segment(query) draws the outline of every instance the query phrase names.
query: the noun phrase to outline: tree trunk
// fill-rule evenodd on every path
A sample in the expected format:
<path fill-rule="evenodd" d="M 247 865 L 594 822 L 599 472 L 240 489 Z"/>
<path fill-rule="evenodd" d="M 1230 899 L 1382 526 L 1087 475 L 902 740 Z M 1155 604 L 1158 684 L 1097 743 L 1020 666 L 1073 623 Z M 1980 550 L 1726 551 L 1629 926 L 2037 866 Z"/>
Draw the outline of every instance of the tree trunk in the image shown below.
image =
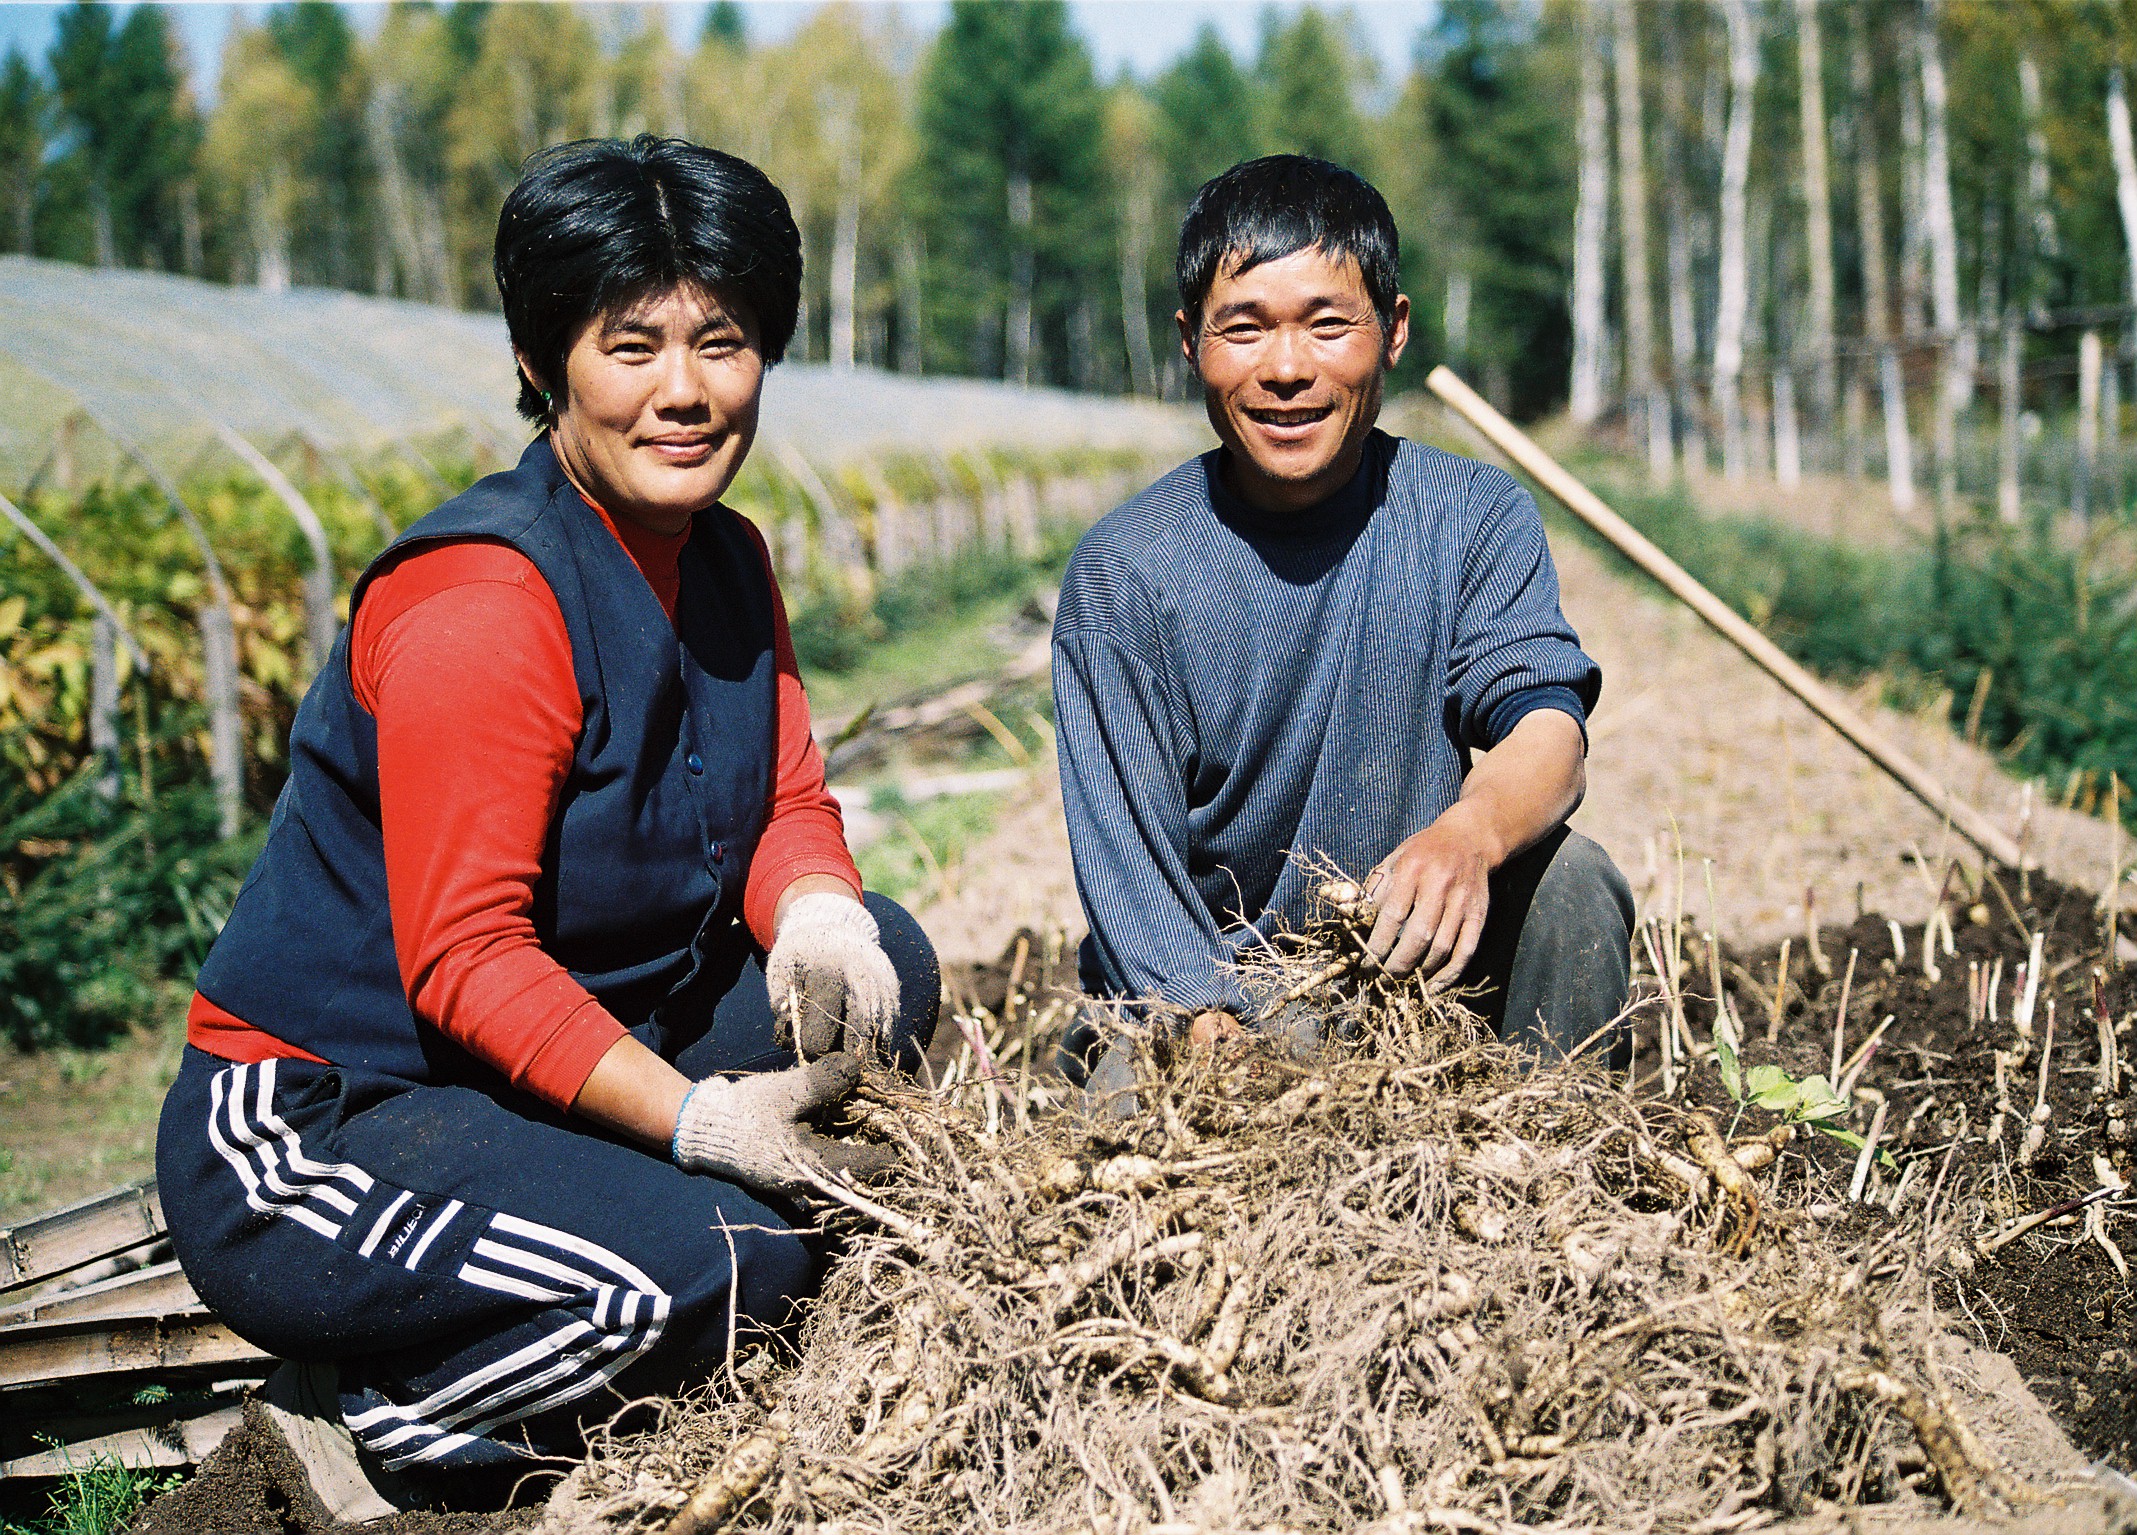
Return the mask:
<path fill-rule="evenodd" d="M 1897 346 L 1887 342 L 1880 355 L 1880 373 L 1885 429 L 1888 485 L 1890 497 L 1895 508 L 1904 512 L 1915 505 L 1912 445 L 1906 409 L 1904 382 Z"/>
<path fill-rule="evenodd" d="M 1011 291 L 1005 328 L 1005 378 L 1021 386 L 1033 382 L 1035 345 L 1034 309 L 1035 254 L 1032 243 L 1034 212 L 1033 186 L 1027 173 L 1020 169 L 1012 170 L 1007 187 L 1008 218 L 1012 232 Z"/>
<path fill-rule="evenodd" d="M 399 273 L 399 291 L 409 297 L 435 297 L 428 284 L 424 252 L 418 234 L 406 173 L 396 141 L 393 125 L 394 108 L 385 85 L 375 87 L 366 105 L 365 125 L 370 154 L 376 171 L 385 224 Z"/>
<path fill-rule="evenodd" d="M 1831 432 L 1837 408 L 1838 374 L 1834 349 L 1837 329 L 1830 184 L 1819 11 L 1820 0 L 1797 0 L 1799 45 L 1800 109 L 1802 127 L 1809 293 L 1809 346 L 1813 355 L 1814 423 L 1820 431 Z"/>
<path fill-rule="evenodd" d="M 2116 178 L 2117 200 L 2123 226 L 2130 277 L 2126 301 L 2137 301 L 2137 149 L 2133 149 L 2131 118 L 2123 70 L 2118 67 L 2110 72 L 2107 104 L 2108 130 Z"/>
<path fill-rule="evenodd" d="M 1593 0 L 1589 2 L 1581 70 L 1579 112 L 1579 173 L 1574 236 L 1573 313 L 1573 349 L 1569 412 L 1574 422 L 1587 426 L 1599 418 L 1603 408 L 1605 297 L 1605 233 L 1609 195 L 1607 108 L 1604 91 L 1601 32 Z"/>
<path fill-rule="evenodd" d="M 95 788 L 99 797 L 111 803 L 118 799 L 121 787 L 117 627 L 100 612 L 92 618 L 92 671 L 88 735 L 91 756 L 95 763 Z"/>
<path fill-rule="evenodd" d="M 923 254 L 918 234 L 908 227 L 903 231 L 897 247 L 897 275 L 899 298 L 899 369 L 906 374 L 917 376 L 924 372 L 924 342 L 922 276 Z"/>
<path fill-rule="evenodd" d="M 2089 329 L 2081 335 L 2078 361 L 2079 391 L 2077 417 L 2075 425 L 2076 467 L 2073 483 L 2073 510 L 2081 521 L 2089 519 L 2093 511 L 2094 487 L 2098 472 L 2098 461 L 2103 349 L 2099 333 Z"/>
<path fill-rule="evenodd" d="M 1685 148 L 1687 103 L 1682 40 L 1675 26 L 1663 28 L 1664 66 L 1664 110 L 1669 158 L 1665 178 L 1667 290 L 1672 368 L 1670 392 L 1682 437 L 1682 459 L 1706 467 L 1706 448 L 1695 384 L 1699 348 L 1694 276 L 1692 214 L 1688 191 L 1690 168 Z"/>
<path fill-rule="evenodd" d="M 1861 480 L 1866 474 L 1865 442 L 1868 408 L 1866 374 L 1872 362 L 1858 354 L 1848 361 L 1841 407 L 1842 414 L 1843 472 L 1848 479 Z"/>
<path fill-rule="evenodd" d="M 2060 254 L 2060 242 L 2050 197 L 2050 182 L 2040 75 L 2031 54 L 2020 56 L 2019 67 L 2022 106 L 2026 124 L 2027 166 L 2024 196 L 2026 205 L 2021 244 L 2023 267 L 2016 286 L 2023 295 L 2027 314 L 2038 322 L 2046 319 L 2045 263 Z"/>
<path fill-rule="evenodd" d="M 1724 435 L 1724 472 L 1732 479 L 1741 479 L 1747 470 L 1744 410 L 1741 393 L 1744 330 L 1748 297 L 1746 201 L 1752 129 L 1753 100 L 1757 78 L 1757 38 L 1748 0 L 1723 0 L 1728 26 L 1730 69 L 1730 99 L 1722 168 L 1718 294 L 1713 363 L 1714 387 Z"/>
<path fill-rule="evenodd" d="M 1851 37 L 1850 76 L 1853 105 L 1857 209 L 1860 234 L 1865 331 L 1874 349 L 1870 365 L 1877 369 L 1883 414 L 1889 494 L 1895 509 L 1908 510 L 1914 505 L 1911 442 L 1906 414 L 1903 378 L 1893 341 L 1883 200 L 1879 182 L 1868 30 L 1871 23 L 1858 15 Z"/>
<path fill-rule="evenodd" d="M 188 177 L 180 183 L 177 194 L 179 206 L 181 269 L 188 277 L 202 277 L 205 271 L 202 218 L 197 183 L 192 177 Z"/>
<path fill-rule="evenodd" d="M 2006 311 L 2003 324 L 1999 379 L 1999 463 L 1998 506 L 2000 518 L 2009 525 L 2020 522 L 2022 514 L 2022 441 L 2020 432 L 2021 332 L 2015 307 Z"/>
<path fill-rule="evenodd" d="M 108 193 L 101 178 L 93 178 L 89 190 L 91 209 L 95 264 L 101 268 L 113 268 L 119 265 Z"/>
<path fill-rule="evenodd" d="M 2120 391 L 2121 369 L 2120 362 L 2111 355 L 2106 358 L 2102 379 L 2101 412 L 2101 452 L 2102 466 L 2100 484 L 2102 499 L 2110 514 L 2119 517 L 2126 506 L 2128 493 L 2123 452 Z"/>
<path fill-rule="evenodd" d="M 830 105 L 826 136 L 838 151 L 837 186 L 829 286 L 829 365 L 836 371 L 851 371 L 855 364 L 857 324 L 857 281 L 861 210 L 861 166 L 851 92 L 838 94 Z"/>
<path fill-rule="evenodd" d="M 1145 282 L 1154 212 L 1154 190 L 1148 178 L 1138 175 L 1125 188 L 1121 202 L 1120 283 L 1124 342 L 1131 391 L 1138 396 L 1152 397 L 1157 393 L 1156 370 L 1149 320 L 1149 302 Z"/>
<path fill-rule="evenodd" d="M 1801 437 L 1797 412 L 1794 372 L 1786 366 L 1775 370 L 1772 377 L 1773 427 L 1775 478 L 1783 488 L 1800 486 L 1802 471 Z"/>
<path fill-rule="evenodd" d="M 1448 356 L 1458 366 L 1466 363 L 1469 348 L 1472 295 L 1472 280 L 1466 268 L 1456 265 L 1447 273 L 1443 313 L 1443 330 Z"/>
<path fill-rule="evenodd" d="M 1951 182 L 1947 88 L 1938 29 L 1942 0 L 1923 0 L 1918 15 L 1923 104 L 1924 158 L 1923 210 L 1931 264 L 1931 292 L 1934 325 L 1943 342 L 1951 411 L 1963 410 L 1971 399 L 1976 363 L 1974 336 L 1961 315 L 1957 240 Z"/>
<path fill-rule="evenodd" d="M 1667 405 L 1657 385 L 1654 363 L 1654 334 L 1647 209 L 1644 114 L 1640 81 L 1639 44 L 1634 0 L 1614 0 L 1620 250 L 1628 398 L 1636 404 L 1645 423 L 1650 477 L 1658 483 L 1667 480 L 1674 466 Z"/>
<path fill-rule="evenodd" d="M 1923 172 L 1924 152 L 1919 70 L 1899 86 L 1901 147 L 1899 255 L 1897 278 L 1900 336 L 1910 342 L 1932 326 L 1929 317 L 1925 274 L 1926 260 L 1923 203 Z M 1903 47 L 1910 56 L 1918 55 L 1919 33 L 1910 29 Z"/>
<path fill-rule="evenodd" d="M 834 370 L 851 371 L 855 364 L 858 252 L 861 212 L 858 173 L 843 182 L 835 220 L 830 280 L 830 365 Z"/>

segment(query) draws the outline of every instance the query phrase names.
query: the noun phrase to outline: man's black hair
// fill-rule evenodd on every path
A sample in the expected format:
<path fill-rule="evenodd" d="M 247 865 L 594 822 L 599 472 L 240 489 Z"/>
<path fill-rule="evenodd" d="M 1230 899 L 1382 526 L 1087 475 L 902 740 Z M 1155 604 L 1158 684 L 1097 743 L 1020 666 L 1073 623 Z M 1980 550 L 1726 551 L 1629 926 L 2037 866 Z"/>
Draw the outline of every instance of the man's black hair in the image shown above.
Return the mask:
<path fill-rule="evenodd" d="M 1392 332 L 1399 287 L 1399 240 L 1392 215 L 1382 195 L 1361 176 L 1326 160 L 1283 153 L 1240 163 L 1204 184 L 1194 197 L 1183 220 L 1175 266 L 1181 306 L 1192 326 L 1199 327 L 1208 293 L 1219 274 L 1235 275 L 1314 247 L 1333 262 L 1354 257 L 1384 334 Z"/>
<path fill-rule="evenodd" d="M 512 343 L 552 391 L 562 390 L 565 357 L 573 338 L 588 321 L 642 297 L 684 284 L 700 286 L 747 311 L 757 328 L 766 364 L 780 361 L 796 327 L 803 260 L 799 233 L 785 196 L 761 170 L 736 156 L 683 141 L 646 134 L 632 140 L 592 139 L 554 146 L 530 156 L 502 208 L 495 242 L 494 271 Z M 529 421 L 546 422 L 553 408 L 523 372 L 517 407 Z"/>

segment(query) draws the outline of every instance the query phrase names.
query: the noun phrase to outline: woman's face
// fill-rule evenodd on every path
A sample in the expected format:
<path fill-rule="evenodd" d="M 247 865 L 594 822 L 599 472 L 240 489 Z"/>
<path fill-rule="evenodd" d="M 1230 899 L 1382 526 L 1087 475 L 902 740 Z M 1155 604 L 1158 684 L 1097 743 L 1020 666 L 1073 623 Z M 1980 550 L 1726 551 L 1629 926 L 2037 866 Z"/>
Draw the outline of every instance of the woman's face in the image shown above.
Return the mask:
<path fill-rule="evenodd" d="M 554 432 L 555 449 L 577 486 L 606 511 L 663 534 L 680 532 L 695 513 L 720 499 L 738 472 L 755 437 L 765 367 L 755 318 L 702 288 L 686 286 L 647 295 L 634 303 L 597 316 L 575 337 L 567 352 Z"/>

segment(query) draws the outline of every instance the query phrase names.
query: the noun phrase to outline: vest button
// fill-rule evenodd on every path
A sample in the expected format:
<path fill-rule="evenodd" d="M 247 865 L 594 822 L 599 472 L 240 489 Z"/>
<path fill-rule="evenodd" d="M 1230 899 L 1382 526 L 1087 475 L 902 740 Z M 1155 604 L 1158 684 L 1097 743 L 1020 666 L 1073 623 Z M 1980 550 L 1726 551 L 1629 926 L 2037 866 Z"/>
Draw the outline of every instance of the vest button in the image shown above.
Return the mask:
<path fill-rule="evenodd" d="M 713 863 L 717 865 L 724 862 L 725 849 L 723 843 L 716 841 L 711 844 L 710 855 Z"/>
<path fill-rule="evenodd" d="M 689 772 L 694 775 L 701 775 L 704 770 L 703 761 L 699 754 L 692 752 L 685 758 L 685 764 Z"/>

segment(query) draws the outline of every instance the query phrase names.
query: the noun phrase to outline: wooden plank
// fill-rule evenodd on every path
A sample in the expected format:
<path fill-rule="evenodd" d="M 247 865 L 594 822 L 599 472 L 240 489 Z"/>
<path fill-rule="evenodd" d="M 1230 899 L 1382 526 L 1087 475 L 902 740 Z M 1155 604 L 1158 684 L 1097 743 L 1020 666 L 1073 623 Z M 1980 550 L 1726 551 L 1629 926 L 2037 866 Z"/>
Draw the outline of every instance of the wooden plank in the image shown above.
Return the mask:
<path fill-rule="evenodd" d="M 47 1293 L 0 1310 L 0 1338 L 6 1329 L 30 1322 L 149 1319 L 202 1309 L 199 1299 L 175 1259 L 92 1283 Z"/>
<path fill-rule="evenodd" d="M 242 1421 L 241 1407 L 217 1407 L 199 1416 L 149 1427 L 135 1427 L 56 1447 L 0 1463 L 0 1479 L 65 1476 L 100 1462 L 114 1461 L 133 1469 L 160 1469 L 200 1464 Z"/>
<path fill-rule="evenodd" d="M 238 1364 L 265 1364 L 272 1358 L 237 1336 L 203 1309 L 159 1318 L 131 1318 L 114 1321 L 34 1322 L 0 1331 L 0 1389 L 97 1376 Z"/>
<path fill-rule="evenodd" d="M 152 1240 L 167 1230 L 154 1179 L 147 1179 L 90 1198 L 0 1232 L 0 1292 L 50 1278 Z"/>

